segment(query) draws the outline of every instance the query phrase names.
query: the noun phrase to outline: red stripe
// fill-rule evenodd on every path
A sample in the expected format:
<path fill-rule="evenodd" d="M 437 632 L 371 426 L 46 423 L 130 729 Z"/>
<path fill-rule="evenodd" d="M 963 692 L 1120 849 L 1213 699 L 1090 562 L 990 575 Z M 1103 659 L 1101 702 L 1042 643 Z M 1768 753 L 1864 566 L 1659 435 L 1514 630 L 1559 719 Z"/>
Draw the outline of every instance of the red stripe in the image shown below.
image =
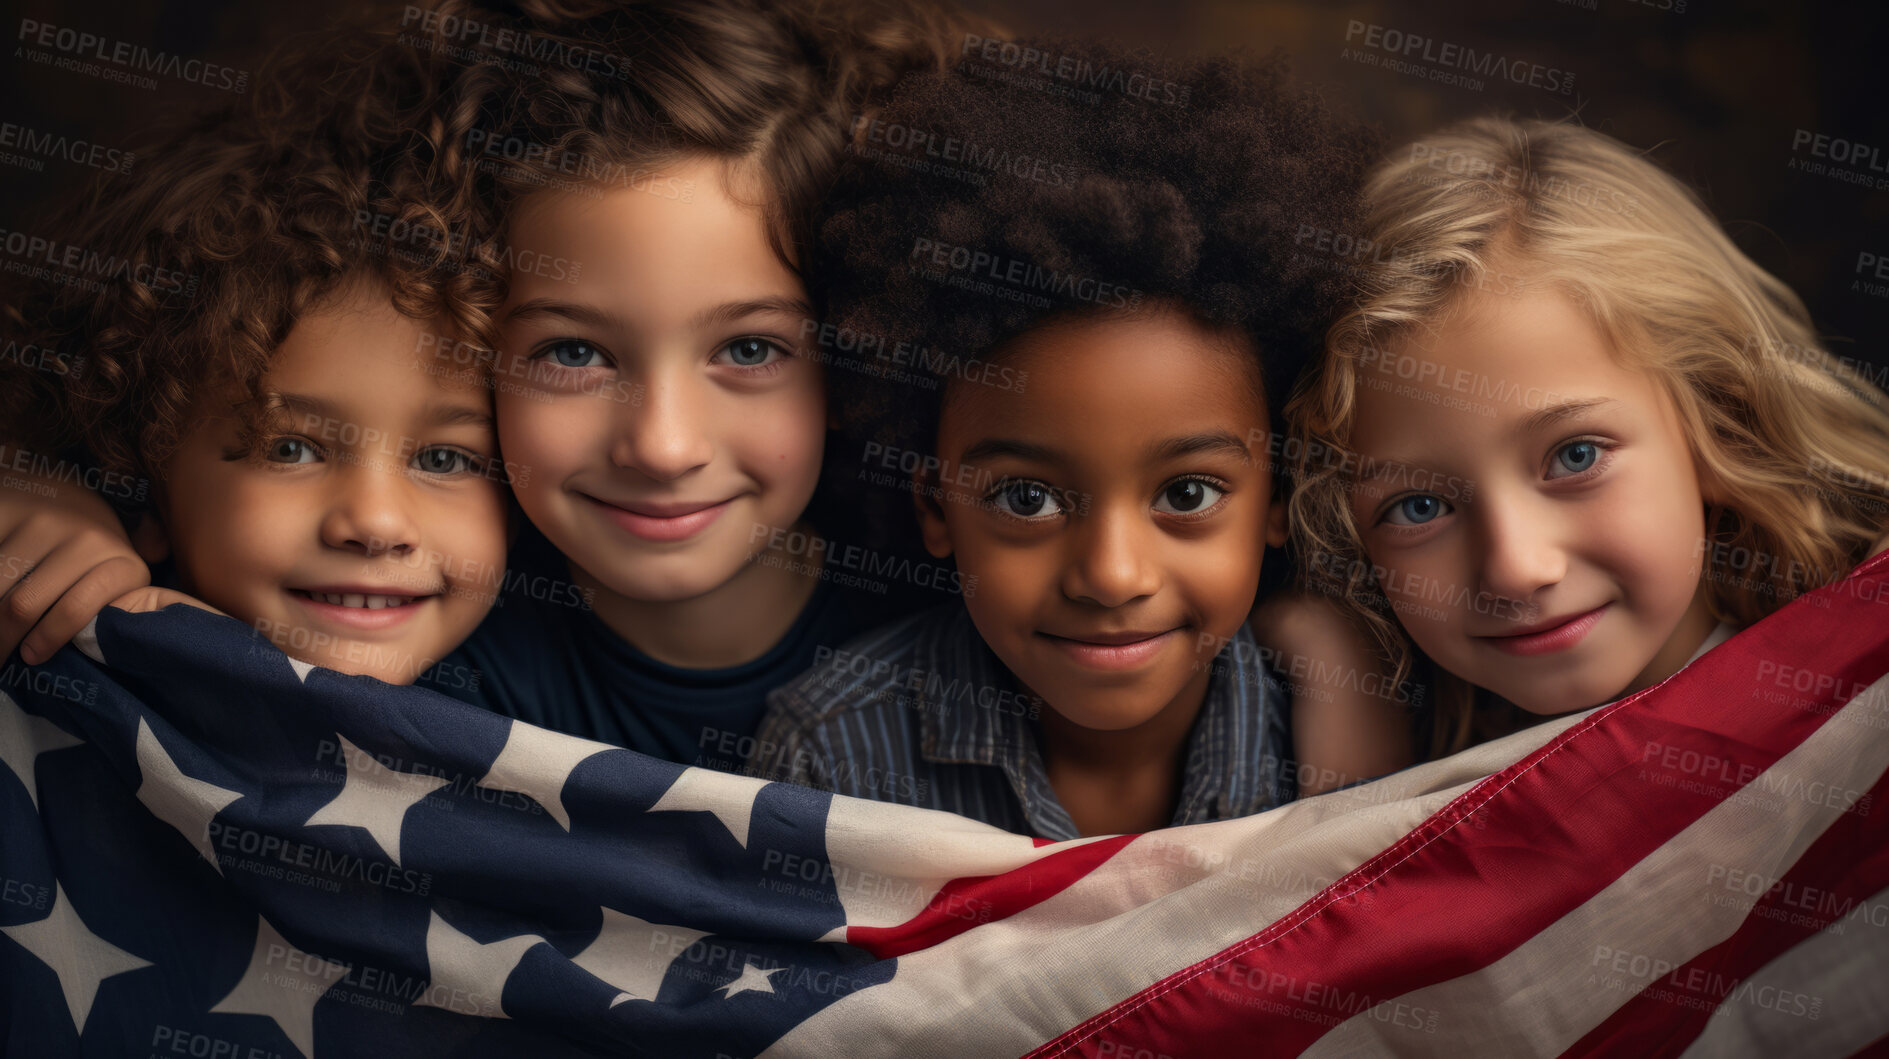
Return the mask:
<path fill-rule="evenodd" d="M 1601 710 L 1524 759 L 1484 781 L 1385 851 L 1262 932 L 1109 1008 L 1046 1044 L 1037 1054 L 1116 1052 L 1125 1042 L 1174 1055 L 1242 1052 L 1261 1045 L 1268 1054 L 1294 1054 L 1355 1013 L 1380 1001 L 1487 967 L 1584 902 L 1823 725 L 1835 708 L 1889 670 L 1889 637 L 1882 604 L 1889 601 L 1889 553 L 1867 562 L 1850 576 L 1871 584 L 1831 586 L 1797 600 L 1661 685 Z M 1795 709 L 1771 700 L 1802 672 L 1830 675 Z M 1392 1018 L 1424 1023 L 1448 1013 L 1392 1011 Z"/>
<path fill-rule="evenodd" d="M 1878 811 L 1889 794 L 1889 777 L 1878 781 L 1858 811 L 1845 812 L 1754 905 L 1739 928 L 1726 940 L 1655 980 L 1569 1050 L 1566 1055 L 1677 1055 L 1692 1042 L 1728 995 L 1734 1003 L 1752 1002 L 1753 998 L 1733 996 L 1741 981 L 1790 948 L 1852 912 L 1862 902 L 1889 886 L 1889 825 Z M 1708 886 L 1704 897 L 1753 901 L 1739 885 L 1744 881 L 1724 872 Z M 1860 921 L 1839 924 L 1845 935 L 1882 929 Z M 1889 936 L 1855 938 L 1856 945 L 1889 944 Z M 1809 1002 L 1779 996 L 1770 1000 L 1796 1008 Z"/>
<path fill-rule="evenodd" d="M 954 879 L 947 882 L 921 912 L 908 922 L 891 927 L 848 927 L 846 940 L 882 959 L 899 956 L 935 945 L 979 924 L 999 920 L 1049 898 L 1095 870 L 1136 836 L 1126 835 L 1102 839 L 1053 853 L 1029 864 L 998 875 Z"/>
<path fill-rule="evenodd" d="M 1851 1059 L 1889 1059 L 1889 1035 L 1876 1040 L 1854 1054 Z"/>

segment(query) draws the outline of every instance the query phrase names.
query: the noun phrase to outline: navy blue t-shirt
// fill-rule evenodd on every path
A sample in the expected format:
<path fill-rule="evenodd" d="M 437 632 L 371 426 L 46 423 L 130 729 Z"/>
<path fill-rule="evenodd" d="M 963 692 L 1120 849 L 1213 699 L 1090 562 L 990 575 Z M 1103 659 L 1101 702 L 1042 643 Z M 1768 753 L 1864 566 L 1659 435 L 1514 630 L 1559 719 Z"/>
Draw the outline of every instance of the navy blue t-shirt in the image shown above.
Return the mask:
<path fill-rule="evenodd" d="M 740 771 L 771 692 L 813 666 L 819 647 L 835 648 L 888 618 L 884 608 L 865 595 L 821 581 L 787 634 L 763 655 L 740 665 L 710 670 L 672 666 L 638 650 L 600 620 L 572 582 L 563 558 L 529 528 L 516 548 L 497 604 L 470 639 L 418 682 L 460 700 L 545 728 L 621 746 L 670 761 L 727 771 Z"/>

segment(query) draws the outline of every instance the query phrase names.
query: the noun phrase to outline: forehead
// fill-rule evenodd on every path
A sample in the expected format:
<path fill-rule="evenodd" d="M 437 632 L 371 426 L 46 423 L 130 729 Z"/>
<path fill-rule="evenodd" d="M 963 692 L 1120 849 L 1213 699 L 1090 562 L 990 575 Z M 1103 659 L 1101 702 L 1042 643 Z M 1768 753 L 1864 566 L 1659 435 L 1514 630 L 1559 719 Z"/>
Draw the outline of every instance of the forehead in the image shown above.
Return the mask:
<path fill-rule="evenodd" d="M 1243 336 L 1204 327 L 1182 314 L 1163 311 L 1128 317 L 1094 317 L 1060 322 L 1033 330 L 1007 343 L 998 357 L 1011 376 L 953 377 L 947 388 L 942 432 L 951 435 L 1002 433 L 1021 438 L 1081 436 L 1089 452 L 1116 449 L 1133 440 L 1186 434 L 1208 424 L 1245 432 L 1266 423 L 1262 376 L 1255 351 Z M 992 383 L 996 378 L 1016 381 L 1011 386 Z"/>
<path fill-rule="evenodd" d="M 1516 294 L 1473 292 L 1460 299 L 1451 312 L 1433 328 L 1414 330 L 1380 348 L 1367 351 L 1357 362 L 1358 398 L 1351 443 L 1361 451 L 1418 437 L 1430 443 L 1509 432 L 1550 406 L 1602 396 L 1640 410 L 1664 404 L 1664 392 L 1651 374 L 1627 365 L 1597 325 L 1566 294 L 1543 288 Z"/>
<path fill-rule="evenodd" d="M 692 158 L 622 183 L 542 192 L 525 198 L 514 213 L 508 231 L 513 266 L 511 301 L 577 297 L 633 306 L 645 318 L 688 317 L 701 307 L 770 294 L 800 297 L 804 288 L 798 275 L 775 253 L 759 198 L 722 161 Z"/>
<path fill-rule="evenodd" d="M 316 396 L 351 408 L 359 415 L 400 415 L 447 400 L 461 404 L 485 404 L 490 397 L 483 375 L 471 367 L 484 361 L 468 356 L 455 357 L 456 341 L 445 321 L 421 321 L 395 310 L 386 291 L 372 284 L 357 284 L 301 318 L 271 358 L 263 381 L 267 390 Z"/>

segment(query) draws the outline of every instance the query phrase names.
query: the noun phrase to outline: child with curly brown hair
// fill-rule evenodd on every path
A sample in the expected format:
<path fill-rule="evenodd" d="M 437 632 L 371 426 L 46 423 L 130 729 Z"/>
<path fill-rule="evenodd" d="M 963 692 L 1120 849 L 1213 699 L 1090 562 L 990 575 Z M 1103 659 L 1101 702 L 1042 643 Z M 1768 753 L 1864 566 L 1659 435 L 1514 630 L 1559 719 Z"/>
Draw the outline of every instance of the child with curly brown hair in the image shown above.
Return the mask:
<path fill-rule="evenodd" d="M 418 56 L 469 63 L 450 77 L 444 99 L 415 121 L 440 143 L 432 170 L 449 243 L 479 268 L 465 273 L 488 296 L 468 333 L 492 346 L 437 344 L 436 367 L 472 366 L 491 375 L 497 423 L 524 526 L 492 617 L 462 649 L 449 673 L 478 672 L 482 680 L 439 687 L 512 717 L 674 760 L 724 769 L 738 766 L 769 690 L 805 669 L 821 647 L 842 641 L 883 616 L 878 598 L 842 591 L 817 559 L 809 564 L 782 542 L 836 532 L 811 516 L 828 424 L 824 363 L 808 342 L 811 304 L 802 275 L 808 222 L 842 157 L 853 107 L 908 66 L 939 65 L 952 16 L 916 4 L 663 0 L 621 5 L 545 0 L 489 9 L 448 0 L 406 9 L 401 35 Z M 84 607 L 59 603 L 28 641 L 37 648 L 82 625 Z"/>
<path fill-rule="evenodd" d="M 1050 839 L 1134 831 L 1252 814 L 1333 782 L 1378 775 L 1410 763 L 1409 718 L 1382 681 L 1362 639 L 1329 608 L 1295 603 L 1262 648 L 1246 625 L 1260 591 L 1263 553 L 1286 539 L 1272 444 L 1279 404 L 1337 306 L 1338 284 L 1294 253 L 1293 234 L 1305 225 L 1341 228 L 1370 153 L 1367 135 L 1291 85 L 1278 65 L 1221 60 L 1164 65 L 1086 43 L 1027 42 L 1043 69 L 1083 71 L 1097 93 L 999 77 L 969 60 L 954 73 L 914 79 L 858 128 L 860 162 L 832 199 L 821 242 L 837 348 L 855 350 L 848 372 L 865 479 L 915 497 L 924 549 L 957 564 L 965 599 L 859 638 L 771 697 L 755 765 L 767 773 L 853 795 L 932 806 Z M 1269 662 L 1304 679 L 1292 702 L 1267 671 Z"/>
<path fill-rule="evenodd" d="M 481 378 L 438 370 L 431 350 L 465 336 L 479 309 L 475 282 L 441 239 L 406 240 L 383 233 L 443 232 L 424 174 L 440 145 L 413 131 L 438 95 L 430 65 L 384 36 L 338 30 L 277 58 L 249 96 L 178 130 L 142 156 L 136 173 L 96 187 L 48 237 L 73 250 L 57 259 L 112 264 L 32 275 L 8 308 L 11 327 L 48 355 L 45 363 L 4 363 L 9 429 L 25 464 L 56 476 L 60 458 L 78 454 L 109 480 L 141 483 L 118 498 L 146 502 L 128 512 L 141 558 L 172 563 L 166 589 L 145 588 L 117 601 L 128 610 L 202 602 L 236 617 L 298 661 L 403 684 L 415 680 L 466 639 L 488 611 L 506 548 L 506 494 L 487 389 Z M 36 555 L 32 570 L 8 570 L 15 616 L 49 587 L 64 587 L 69 620 L 84 620 L 104 602 L 87 594 L 144 572 L 86 538 L 46 548 L 30 520 L 7 537 L 8 554 Z M 83 487 L 63 490 L 62 503 L 97 503 Z"/>

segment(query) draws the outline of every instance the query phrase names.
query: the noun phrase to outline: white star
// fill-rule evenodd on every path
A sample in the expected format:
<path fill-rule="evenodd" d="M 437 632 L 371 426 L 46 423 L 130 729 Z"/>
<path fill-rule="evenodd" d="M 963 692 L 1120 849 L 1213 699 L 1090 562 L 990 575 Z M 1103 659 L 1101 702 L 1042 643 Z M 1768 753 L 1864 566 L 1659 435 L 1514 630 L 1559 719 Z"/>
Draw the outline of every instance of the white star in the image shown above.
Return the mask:
<path fill-rule="evenodd" d="M 288 657 L 287 661 L 291 668 L 296 674 L 301 682 L 305 684 L 310 673 L 317 667 L 313 664 L 293 657 Z"/>
<path fill-rule="evenodd" d="M 72 907 L 60 884 L 56 883 L 52 907 L 45 918 L 29 923 L 0 927 L 0 931 L 25 948 L 49 967 L 58 979 L 76 1029 L 82 1033 L 102 979 L 153 965 L 99 938 L 88 929 Z"/>
<path fill-rule="evenodd" d="M 612 1003 L 612 1007 L 627 999 L 654 1000 L 671 965 L 678 956 L 708 932 L 688 928 L 659 925 L 607 908 L 601 908 L 603 919 L 598 937 L 571 961 L 622 992 Z"/>
<path fill-rule="evenodd" d="M 561 792 L 571 773 L 581 762 L 612 747 L 608 745 L 555 732 L 513 720 L 503 749 L 478 785 L 494 789 L 522 793 L 536 800 L 568 832 L 570 828 L 569 815 L 561 800 Z"/>
<path fill-rule="evenodd" d="M 333 800 L 320 808 L 306 821 L 305 826 L 353 826 L 365 829 L 396 866 L 400 864 L 399 850 L 404 817 L 409 809 L 437 789 L 450 783 L 447 778 L 389 770 L 337 732 L 337 738 L 345 756 L 347 773 L 343 789 Z"/>
<path fill-rule="evenodd" d="M 207 861 L 220 873 L 221 869 L 209 841 L 208 826 L 216 814 L 243 795 L 237 792 L 184 775 L 162 746 L 144 719 L 140 718 L 135 751 L 143 779 L 136 795 L 158 818 L 170 824 L 192 842 Z"/>
<path fill-rule="evenodd" d="M 762 968 L 748 962 L 743 968 L 740 977 L 718 988 L 724 991 L 724 997 L 731 997 L 735 994 L 750 991 L 762 992 L 771 994 L 775 992 L 769 976 L 785 968 Z"/>
<path fill-rule="evenodd" d="M 214 1013 L 264 1016 L 274 1021 L 294 1046 L 305 1056 L 314 1055 L 313 1016 L 315 1006 L 336 980 L 347 974 L 348 966 L 310 955 L 287 942 L 267 921 L 259 917 L 256 941 L 248 967 L 231 991 L 209 1010 Z"/>
<path fill-rule="evenodd" d="M 37 797 L 35 762 L 40 753 L 80 744 L 82 740 L 67 733 L 46 719 L 25 713 L 12 698 L 0 692 L 0 760 L 19 777 L 36 808 L 38 804 Z"/>
<path fill-rule="evenodd" d="M 480 943 L 447 924 L 436 912 L 431 912 L 426 942 L 430 981 L 422 996 L 414 1001 L 414 1006 L 435 1006 L 462 1014 L 496 1018 L 509 1018 L 501 1006 L 504 986 L 526 951 L 545 940 L 537 935 L 518 935 L 488 944 Z"/>
<path fill-rule="evenodd" d="M 743 847 L 747 846 L 754 801 L 768 781 L 689 767 L 648 811 L 706 811 L 715 815 Z"/>

